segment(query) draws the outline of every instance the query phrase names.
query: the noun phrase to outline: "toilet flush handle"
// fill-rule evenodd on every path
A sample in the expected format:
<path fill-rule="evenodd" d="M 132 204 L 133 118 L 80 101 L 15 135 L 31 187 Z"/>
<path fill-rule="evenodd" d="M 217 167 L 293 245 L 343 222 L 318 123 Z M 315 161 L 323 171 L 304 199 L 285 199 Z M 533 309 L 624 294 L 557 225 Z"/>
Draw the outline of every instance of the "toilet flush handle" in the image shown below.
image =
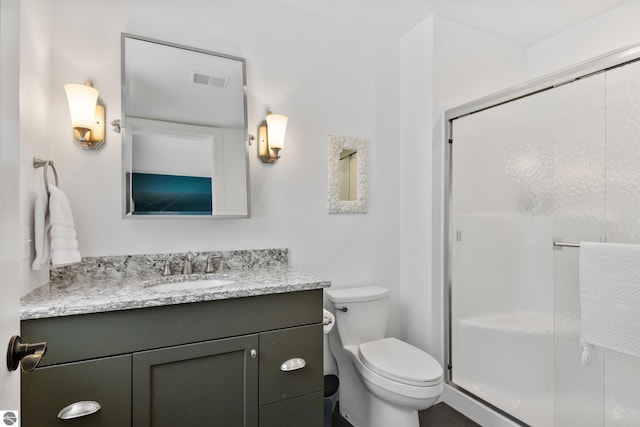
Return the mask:
<path fill-rule="evenodd" d="M 348 311 L 348 308 L 345 306 L 341 307 L 337 307 L 336 305 L 335 309 L 339 311 L 346 312 Z"/>

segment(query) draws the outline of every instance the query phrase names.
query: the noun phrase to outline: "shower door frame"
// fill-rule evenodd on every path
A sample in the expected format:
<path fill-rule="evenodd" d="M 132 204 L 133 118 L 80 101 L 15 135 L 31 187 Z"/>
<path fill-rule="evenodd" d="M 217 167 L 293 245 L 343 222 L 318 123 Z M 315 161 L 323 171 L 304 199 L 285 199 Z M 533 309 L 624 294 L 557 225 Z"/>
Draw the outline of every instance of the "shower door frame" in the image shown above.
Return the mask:
<path fill-rule="evenodd" d="M 444 124 L 445 128 L 443 145 L 444 157 L 444 168 L 443 172 L 444 184 L 440 212 L 434 212 L 434 219 L 442 215 L 443 234 L 441 238 L 442 250 L 441 256 L 443 272 L 443 312 L 445 329 L 444 334 L 444 352 L 446 367 L 445 381 L 447 385 L 515 422 L 524 425 L 520 420 L 453 382 L 452 377 L 452 302 L 451 298 L 452 288 L 452 245 L 455 235 L 451 229 L 452 171 L 452 146 L 454 142 L 453 121 L 459 118 L 527 97 L 542 92 L 615 68 L 640 60 L 640 42 L 611 52 L 560 70 L 447 110 L 444 113 Z M 434 155 L 434 171 L 441 167 L 436 165 L 442 158 Z M 434 220 L 434 226 L 438 222 Z M 554 244 L 550 240 L 549 245 Z M 437 206 L 433 207 L 438 210 Z"/>

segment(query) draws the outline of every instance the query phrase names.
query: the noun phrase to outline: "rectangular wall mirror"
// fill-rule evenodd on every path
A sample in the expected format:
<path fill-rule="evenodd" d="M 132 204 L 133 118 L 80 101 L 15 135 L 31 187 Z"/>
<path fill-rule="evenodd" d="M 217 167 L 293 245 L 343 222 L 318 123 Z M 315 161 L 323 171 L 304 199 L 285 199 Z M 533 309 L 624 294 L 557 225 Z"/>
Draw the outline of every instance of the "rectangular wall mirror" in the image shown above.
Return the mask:
<path fill-rule="evenodd" d="M 329 135 L 328 146 L 328 213 L 366 213 L 368 209 L 367 164 L 367 143 L 364 139 Z"/>
<path fill-rule="evenodd" d="M 234 218 L 249 217 L 249 210 L 245 59 L 122 33 L 123 171 L 123 204 L 125 217 Z"/>

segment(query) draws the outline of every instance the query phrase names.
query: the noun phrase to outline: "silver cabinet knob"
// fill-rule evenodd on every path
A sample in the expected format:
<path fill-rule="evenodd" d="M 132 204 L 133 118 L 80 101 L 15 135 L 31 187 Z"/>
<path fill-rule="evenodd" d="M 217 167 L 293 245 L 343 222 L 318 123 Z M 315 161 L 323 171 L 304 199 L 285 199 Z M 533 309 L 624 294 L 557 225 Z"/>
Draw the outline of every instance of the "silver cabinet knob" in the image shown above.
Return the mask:
<path fill-rule="evenodd" d="M 298 370 L 303 368 L 306 366 L 306 362 L 304 359 L 300 358 L 292 358 L 282 363 L 280 367 L 281 371 L 286 372 L 288 372 Z"/>
<path fill-rule="evenodd" d="M 255 349 L 251 349 L 250 351 L 250 355 L 252 359 L 255 359 L 257 356 L 257 351 Z"/>
<path fill-rule="evenodd" d="M 62 420 L 66 420 L 78 418 L 86 416 L 93 414 L 97 412 L 101 409 L 101 405 L 97 402 L 93 401 L 80 401 L 69 405 L 64 408 L 59 412 L 57 417 Z"/>

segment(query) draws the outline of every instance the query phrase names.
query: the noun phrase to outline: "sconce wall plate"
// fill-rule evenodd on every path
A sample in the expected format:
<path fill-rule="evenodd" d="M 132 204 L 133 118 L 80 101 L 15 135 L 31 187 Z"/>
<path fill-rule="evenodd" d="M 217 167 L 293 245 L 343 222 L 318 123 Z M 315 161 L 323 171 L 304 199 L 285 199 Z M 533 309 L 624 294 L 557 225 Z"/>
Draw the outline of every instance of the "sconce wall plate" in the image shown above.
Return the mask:
<path fill-rule="evenodd" d="M 277 159 L 274 153 L 270 149 L 268 145 L 267 132 L 267 125 L 265 119 L 258 128 L 258 155 L 263 163 L 276 163 Z"/>

